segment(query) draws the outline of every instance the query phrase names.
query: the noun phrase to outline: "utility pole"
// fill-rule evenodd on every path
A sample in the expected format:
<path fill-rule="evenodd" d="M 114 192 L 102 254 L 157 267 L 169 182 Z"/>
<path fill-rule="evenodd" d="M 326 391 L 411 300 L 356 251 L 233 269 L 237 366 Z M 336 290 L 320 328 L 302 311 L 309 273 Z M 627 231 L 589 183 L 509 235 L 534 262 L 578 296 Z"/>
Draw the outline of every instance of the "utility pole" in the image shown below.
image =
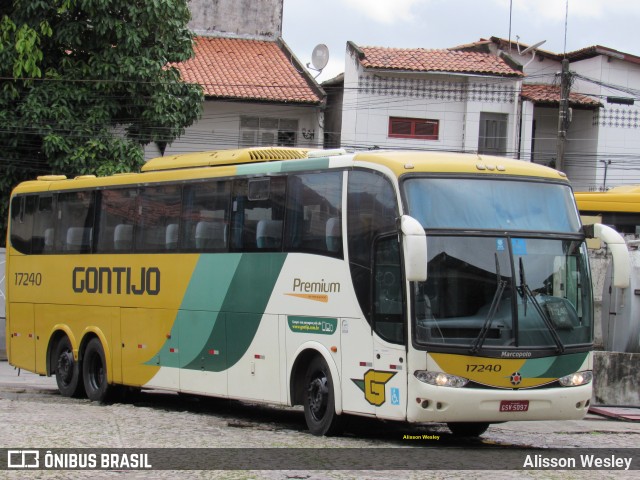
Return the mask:
<path fill-rule="evenodd" d="M 558 132 L 557 144 L 556 169 L 562 171 L 564 167 L 565 147 L 568 125 L 569 127 L 569 98 L 571 82 L 571 74 L 569 70 L 569 62 L 566 58 L 562 60 L 562 64 L 560 94 L 559 109 Z"/>
<path fill-rule="evenodd" d="M 606 186 L 607 176 L 607 172 L 608 166 L 612 163 L 611 160 L 600 160 L 604 165 L 604 179 L 603 184 L 602 191 L 607 191 Z"/>

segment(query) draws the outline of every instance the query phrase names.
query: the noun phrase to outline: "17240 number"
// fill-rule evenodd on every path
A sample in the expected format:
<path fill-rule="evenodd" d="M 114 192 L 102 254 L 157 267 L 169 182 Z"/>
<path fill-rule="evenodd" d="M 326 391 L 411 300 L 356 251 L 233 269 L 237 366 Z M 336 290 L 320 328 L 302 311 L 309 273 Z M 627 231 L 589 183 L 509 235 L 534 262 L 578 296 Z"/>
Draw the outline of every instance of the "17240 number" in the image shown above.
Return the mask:
<path fill-rule="evenodd" d="M 15 286 L 40 286 L 42 283 L 42 274 L 33 272 L 29 273 L 25 272 L 15 272 Z"/>

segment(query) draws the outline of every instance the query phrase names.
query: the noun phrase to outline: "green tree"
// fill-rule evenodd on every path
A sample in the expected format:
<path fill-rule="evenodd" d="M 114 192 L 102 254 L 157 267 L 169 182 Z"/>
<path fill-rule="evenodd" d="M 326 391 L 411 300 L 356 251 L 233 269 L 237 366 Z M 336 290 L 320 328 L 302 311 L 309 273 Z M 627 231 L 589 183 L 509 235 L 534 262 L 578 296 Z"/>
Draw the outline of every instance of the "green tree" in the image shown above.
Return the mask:
<path fill-rule="evenodd" d="M 1 0 L 0 5 L 0 210 L 2 243 L 5 237 L 9 193 L 14 185 L 25 179 L 32 179 L 39 174 L 107 174 L 136 170 L 143 162 L 143 146 L 151 142 L 170 143 L 198 118 L 202 107 L 202 91 L 200 86 L 182 83 L 178 70 L 170 65 L 193 57 L 193 38 L 186 26 L 190 16 L 186 0 Z"/>

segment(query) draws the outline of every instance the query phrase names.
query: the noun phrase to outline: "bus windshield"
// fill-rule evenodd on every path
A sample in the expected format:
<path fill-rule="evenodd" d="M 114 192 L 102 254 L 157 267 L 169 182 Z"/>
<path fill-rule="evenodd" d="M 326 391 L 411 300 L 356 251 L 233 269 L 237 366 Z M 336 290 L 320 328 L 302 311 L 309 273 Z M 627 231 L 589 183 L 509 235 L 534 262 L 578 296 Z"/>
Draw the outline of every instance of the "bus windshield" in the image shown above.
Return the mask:
<path fill-rule="evenodd" d="M 404 180 L 404 191 L 409 214 L 418 220 L 425 229 L 483 229 L 579 233 L 580 223 L 569 186 L 561 184 L 494 179 L 436 178 L 414 177 Z"/>
<path fill-rule="evenodd" d="M 414 337 L 417 344 L 427 345 L 440 344 L 463 347 L 474 353 L 484 348 L 539 348 L 563 351 L 570 346 L 590 344 L 592 336 L 591 290 L 583 242 L 574 240 L 495 237 L 467 237 L 447 235 L 443 236 L 428 236 L 428 281 L 414 283 L 413 298 L 415 317 Z"/>
<path fill-rule="evenodd" d="M 580 225 L 570 188 L 563 184 L 493 179 L 466 179 L 413 177 L 404 181 L 404 190 L 410 215 L 419 220 L 428 233 L 428 281 L 413 283 L 415 321 L 414 340 L 419 345 L 444 344 L 468 349 L 472 353 L 493 348 L 513 348 L 552 349 L 560 353 L 570 346 L 591 344 L 592 337 L 591 291 L 586 252 L 580 233 Z"/>

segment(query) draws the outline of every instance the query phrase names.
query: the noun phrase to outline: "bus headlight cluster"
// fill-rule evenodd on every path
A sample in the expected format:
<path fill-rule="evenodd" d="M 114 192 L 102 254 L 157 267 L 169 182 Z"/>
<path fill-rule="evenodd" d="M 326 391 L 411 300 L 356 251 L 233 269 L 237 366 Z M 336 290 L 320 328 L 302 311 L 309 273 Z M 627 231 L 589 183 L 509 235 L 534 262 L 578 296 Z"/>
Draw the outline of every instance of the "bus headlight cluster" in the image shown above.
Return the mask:
<path fill-rule="evenodd" d="M 559 382 L 562 386 L 567 387 L 584 385 L 589 383 L 592 381 L 593 375 L 591 371 L 581 371 L 559 378 Z"/>
<path fill-rule="evenodd" d="M 413 373 L 415 377 L 422 382 L 437 386 L 443 386 L 459 388 L 464 386 L 468 383 L 468 379 L 440 372 L 434 372 L 422 370 L 418 370 Z"/>

